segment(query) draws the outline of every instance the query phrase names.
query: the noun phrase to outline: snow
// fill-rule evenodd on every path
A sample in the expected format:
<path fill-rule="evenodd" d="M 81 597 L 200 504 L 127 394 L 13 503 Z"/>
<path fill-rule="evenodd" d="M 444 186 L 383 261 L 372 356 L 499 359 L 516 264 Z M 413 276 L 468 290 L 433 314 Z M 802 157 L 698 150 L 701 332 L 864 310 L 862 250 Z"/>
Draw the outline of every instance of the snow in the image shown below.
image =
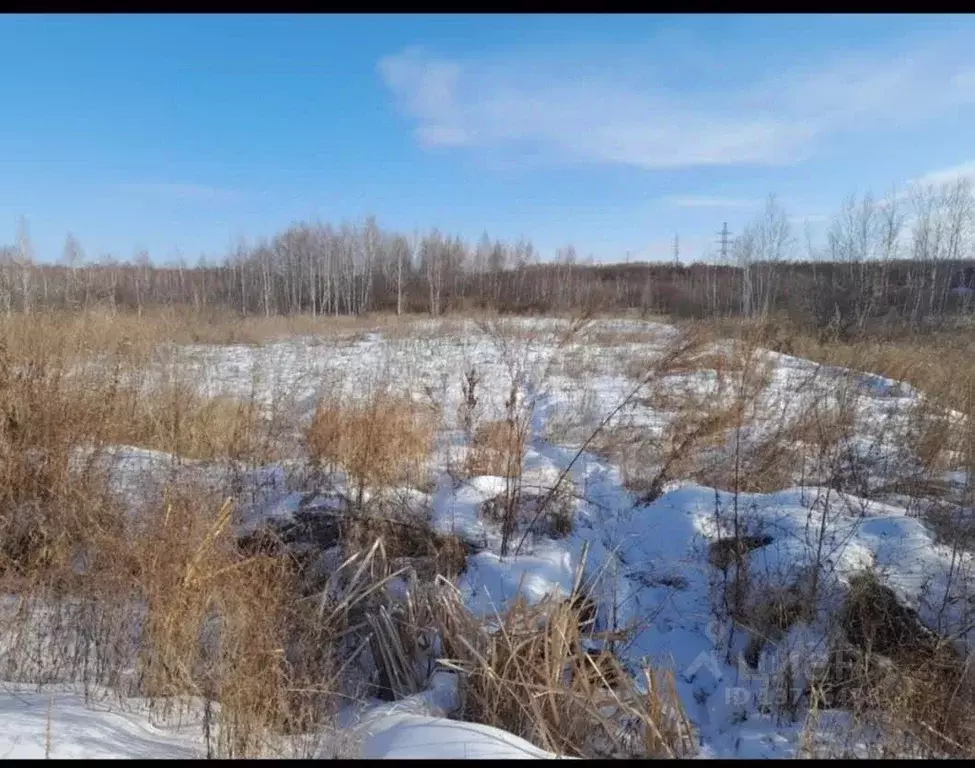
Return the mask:
<path fill-rule="evenodd" d="M 853 575 L 869 567 L 930 625 L 951 633 L 971 622 L 972 557 L 937 544 L 932 533 L 902 505 L 864 499 L 814 484 L 765 494 L 729 494 L 682 480 L 670 483 L 653 503 L 643 504 L 624 486 L 619 466 L 591 453 L 581 453 L 567 476 L 576 492 L 573 533 L 563 538 L 535 535 L 518 554 L 500 555 L 500 528 L 480 514 L 484 503 L 506 492 L 505 478 L 484 476 L 459 481 L 449 470 L 463 460 L 463 441 L 459 440 L 460 374 L 473 366 L 480 374 L 478 419 L 501 419 L 513 379 L 533 411 L 523 480 L 526 491 L 544 491 L 571 464 L 585 435 L 635 386 L 622 369 L 633 359 L 651 359 L 676 332 L 672 327 L 634 321 L 600 321 L 567 346 L 556 346 L 565 322 L 517 319 L 503 322 L 511 337 L 502 347 L 470 324 L 453 325 L 447 338 L 436 321 L 421 323 L 414 334 L 390 339 L 378 333 L 323 344 L 300 338 L 264 346 L 195 346 L 182 349 L 205 394 L 254 398 L 269 410 L 284 399 L 306 420 L 324 392 L 360 398 L 385 379 L 418 400 L 443 402 L 445 438 L 436 465 L 437 484 L 429 494 L 410 490 L 418 506 L 431 509 L 431 525 L 440 532 L 456 534 L 476 547 L 457 586 L 474 615 L 490 618 L 519 596 L 531 603 L 570 593 L 580 570 L 592 584 L 602 609 L 596 623 L 635 626 L 623 660 L 635 666 L 645 659 L 676 672 L 678 692 L 698 735 L 701 757 L 784 757 L 797 755 L 803 722 L 782 722 L 760 712 L 776 658 L 788 653 L 806 671 L 821 657 L 825 634 L 820 621 L 795 627 L 768 648 L 758 671 L 746 668 L 736 657 L 743 647 L 741 632 L 729 650 L 730 624 L 715 619 L 716 568 L 708 561 L 709 546 L 730 533 L 728 523 L 737 508 L 741 527 L 772 540 L 747 555 L 756 587 L 785 588 L 818 567 L 825 611 Z M 853 398 L 854 433 L 846 448 L 871 467 L 870 488 L 880 487 L 916 467 L 901 438 L 922 395 L 901 382 L 769 352 L 762 357 L 773 369 L 758 408 L 769 415 L 744 434 L 753 441 L 815 399 L 834 406 L 842 395 Z M 43 757 L 50 739 L 51 757 L 187 757 L 200 754 L 199 734 L 155 727 L 140 714 L 89 706 L 75 693 L 0 693 L 0 756 Z M 408 758 L 553 757 L 520 739 L 493 728 L 446 719 L 456 707 L 456 691 L 435 674 L 430 690 L 404 701 L 372 707 L 347 724 L 363 757 Z M 240 532 L 250 532 L 267 520 L 286 520 L 309 502 L 307 488 L 293 488 L 294 466 L 285 463 L 243 471 L 241 482 L 253 491 L 238 520 Z M 219 480 L 234 468 L 179 461 L 165 454 L 120 446 L 107 455 L 119 495 L 128 499 L 144 497 L 174 469 Z M 714 371 L 668 376 L 665 391 L 689 393 L 704 400 L 721 397 Z M 659 433 L 676 414 L 637 401 L 613 423 Z M 586 339 L 612 333 L 631 334 L 620 344 L 599 346 Z M 844 713 L 822 713 L 821 730 L 841 722 Z M 961 485 L 968 476 L 955 467 L 945 477 Z M 577 360 L 583 375 L 567 370 Z"/>
<path fill-rule="evenodd" d="M 198 718 L 182 723 L 155 724 L 144 701 L 133 699 L 121 702 L 111 700 L 91 701 L 82 692 L 55 689 L 42 691 L 7 685 L 0 689 L 0 718 L 5 726 L 0 731 L 0 759 L 199 759 L 208 756 Z M 345 755 L 373 759 L 417 759 L 430 757 L 453 759 L 550 759 L 556 757 L 523 740 L 493 727 L 450 720 L 433 715 L 412 713 L 408 703 L 397 707 L 380 707 L 349 730 L 343 745 Z"/>
<path fill-rule="evenodd" d="M 57 758 L 80 759 L 124 759 L 153 758 L 192 759 L 206 756 L 205 746 L 202 742 L 202 730 L 192 725 L 166 728 L 153 725 L 144 712 L 127 712 L 120 706 L 86 701 L 84 694 L 70 691 L 49 691 L 44 692 L 6 685 L 0 688 L 0 721 L 4 722 L 0 734 L 0 759 L 32 759 Z"/>
<path fill-rule="evenodd" d="M 555 756 L 540 749 L 521 739 L 494 727 L 402 713 L 388 715 L 370 728 L 363 744 L 361 757 L 368 759 L 418 759 L 434 757 L 438 759 L 551 759 Z"/>
<path fill-rule="evenodd" d="M 501 610 L 520 594 L 530 604 L 536 604 L 549 596 L 569 597 L 571 592 L 577 565 L 569 552 L 560 547 L 552 546 L 533 555 L 512 556 L 503 559 L 493 552 L 481 552 L 469 558 L 467 571 L 461 576 L 460 589 L 468 606 L 477 616 L 489 616 Z"/>

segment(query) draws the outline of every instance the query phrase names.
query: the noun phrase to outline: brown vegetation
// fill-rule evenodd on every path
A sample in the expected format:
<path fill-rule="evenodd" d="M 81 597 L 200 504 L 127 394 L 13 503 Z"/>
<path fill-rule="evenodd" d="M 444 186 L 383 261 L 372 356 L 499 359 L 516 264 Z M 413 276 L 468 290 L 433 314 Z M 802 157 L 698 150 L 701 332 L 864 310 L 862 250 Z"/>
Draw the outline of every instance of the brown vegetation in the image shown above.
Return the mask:
<path fill-rule="evenodd" d="M 361 498 L 363 490 L 405 485 L 415 487 L 425 487 L 427 463 L 432 450 L 437 426 L 437 415 L 409 398 L 379 391 L 362 403 L 346 403 L 327 398 L 319 404 L 307 434 L 308 445 L 312 458 L 320 462 L 330 463 L 350 474 L 356 483 Z"/>
<path fill-rule="evenodd" d="M 475 428 L 467 456 L 466 471 L 469 476 L 491 475 L 501 477 L 513 477 L 519 473 L 523 461 L 525 447 L 518 428 L 508 420 L 498 420 L 481 423 Z"/>
<path fill-rule="evenodd" d="M 839 617 L 840 629 L 827 664 L 812 686 L 819 706 L 841 706 L 847 708 L 861 721 L 878 724 L 892 736 L 891 753 L 896 755 L 898 746 L 926 750 L 932 756 L 970 757 L 975 749 L 975 730 L 970 705 L 975 689 L 975 681 L 970 664 L 959 654 L 950 638 L 943 638 L 922 624 L 915 613 L 902 605 L 890 589 L 881 584 L 874 573 L 866 572 L 854 578 Z"/>
<path fill-rule="evenodd" d="M 617 658 L 608 652 L 593 654 L 584 652 L 580 627 L 585 625 L 581 608 L 570 601 L 531 605 L 519 600 L 500 617 L 500 628 L 490 632 L 472 627 L 449 644 L 447 665 L 466 674 L 463 692 L 465 719 L 500 727 L 556 754 L 583 757 L 672 757 L 693 755 L 693 735 L 670 676 L 647 667 L 643 672 L 646 690 L 641 693 Z M 455 612 L 448 592 L 441 605 Z"/>

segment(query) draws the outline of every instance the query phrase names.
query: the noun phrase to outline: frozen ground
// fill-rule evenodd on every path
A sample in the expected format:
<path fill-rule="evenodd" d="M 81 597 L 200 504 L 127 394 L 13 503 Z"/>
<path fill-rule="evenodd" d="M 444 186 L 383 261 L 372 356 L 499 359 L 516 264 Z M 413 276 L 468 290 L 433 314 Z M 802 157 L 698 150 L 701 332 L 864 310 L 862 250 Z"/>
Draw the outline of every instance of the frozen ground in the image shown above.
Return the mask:
<path fill-rule="evenodd" d="M 797 754 L 804 718 L 787 721 L 762 711 L 776 688 L 775 671 L 788 656 L 802 673 L 824 655 L 826 613 L 852 575 L 869 566 L 931 626 L 952 633 L 967 651 L 972 615 L 972 556 L 943 547 L 909 508 L 866 499 L 814 484 L 799 487 L 805 468 L 796 467 L 795 487 L 767 494 L 732 495 L 679 479 L 668 483 L 660 497 L 647 504 L 625 488 L 620 468 L 605 458 L 576 450 L 590 430 L 633 389 L 632 361 L 652 361 L 677 334 L 668 326 L 621 321 L 595 324 L 574 340 L 563 343 L 564 323 L 513 319 L 495 339 L 471 324 L 446 337 L 433 322 L 389 340 L 377 332 L 326 343 L 301 338 L 259 347 L 188 347 L 178 351 L 206 394 L 258 399 L 270 411 L 287 406 L 298 421 L 309 418 L 322 394 L 338 391 L 354 399 L 384 382 L 422 402 L 443 403 L 444 432 L 435 464 L 433 489 L 409 491 L 418 505 L 432 507 L 434 527 L 461 535 L 477 548 L 457 584 L 472 611 L 488 618 L 520 593 L 534 603 L 554 593 L 568 594 L 580 568 L 594 584 L 601 608 L 596 624 L 636 627 L 622 657 L 635 666 L 645 659 L 675 672 L 680 696 L 696 731 L 701 757 L 785 757 Z M 568 537 L 530 536 L 519 555 L 500 557 L 500 530 L 478 513 L 481 505 L 504 491 L 505 479 L 485 476 L 456 482 L 450 470 L 462 461 L 464 446 L 459 438 L 460 376 L 473 367 L 479 375 L 479 419 L 501 419 L 512 382 L 532 414 L 523 486 L 544 493 L 570 464 L 574 526 Z M 855 434 L 847 446 L 870 470 L 865 487 L 881 487 L 916 470 L 903 436 L 921 396 L 907 386 L 875 376 L 824 368 L 796 358 L 766 353 L 771 372 L 749 440 L 795 416 L 813 398 L 828 404 L 852 395 Z M 0 692 L 0 754 L 5 756 L 176 757 L 200 754 L 198 730 L 160 729 L 133 712 L 86 706 L 76 693 Z M 745 638 L 715 616 L 714 603 L 720 575 L 708 558 L 709 546 L 727 535 L 736 508 L 740 527 L 767 542 L 748 553 L 751 574 L 769 589 L 787 587 L 819 568 L 822 613 L 766 647 L 756 670 L 739 661 Z M 357 751 L 364 757 L 546 757 L 532 745 L 496 730 L 444 719 L 451 706 L 421 698 L 369 711 L 348 729 Z M 310 498 L 297 462 L 269 467 L 236 469 L 237 481 L 246 489 L 240 526 L 252 529 L 269 518 L 285 519 Z M 119 446 L 112 458 L 117 490 L 134 501 L 175 468 L 171 456 Z M 637 398 L 612 423 L 660 434 L 676 414 L 656 401 Z M 669 376 L 662 391 L 706 400 L 723 397 L 713 370 Z M 232 468 L 181 462 L 176 470 L 223 480 Z M 844 721 L 842 712 L 825 712 L 818 721 L 823 740 Z M 944 481 L 963 485 L 966 475 L 952 466 Z"/>

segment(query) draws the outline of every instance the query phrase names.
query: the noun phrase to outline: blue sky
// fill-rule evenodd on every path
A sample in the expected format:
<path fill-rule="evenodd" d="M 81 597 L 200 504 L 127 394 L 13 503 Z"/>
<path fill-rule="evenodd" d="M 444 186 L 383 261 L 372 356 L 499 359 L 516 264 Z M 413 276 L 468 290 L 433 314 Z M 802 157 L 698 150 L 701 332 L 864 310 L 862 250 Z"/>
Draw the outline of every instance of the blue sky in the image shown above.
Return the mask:
<path fill-rule="evenodd" d="M 381 225 L 402 230 L 437 228 L 475 240 L 484 229 L 499 239 L 530 237 L 545 257 L 568 242 L 601 260 L 668 257 L 675 231 L 688 260 L 712 248 L 722 221 L 738 232 L 773 192 L 801 226 L 807 220 L 815 232 L 850 192 L 884 191 L 907 182 L 975 175 L 975 16 L 578 16 L 574 15 L 342 16 L 19 16 L 1 15 L 0 242 L 13 242 L 21 216 L 26 218 L 38 258 L 59 258 L 68 231 L 79 239 L 87 255 L 128 258 L 144 247 L 157 260 L 222 256 L 235 238 L 270 235 L 295 220 L 315 217 L 334 222 L 375 214 Z"/>

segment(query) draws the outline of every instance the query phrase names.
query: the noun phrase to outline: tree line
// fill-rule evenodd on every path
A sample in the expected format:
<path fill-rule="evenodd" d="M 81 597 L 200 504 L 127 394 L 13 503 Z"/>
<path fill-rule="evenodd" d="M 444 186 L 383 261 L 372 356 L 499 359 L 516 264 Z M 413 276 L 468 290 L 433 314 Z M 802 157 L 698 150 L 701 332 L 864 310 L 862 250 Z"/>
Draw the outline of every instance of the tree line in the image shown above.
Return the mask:
<path fill-rule="evenodd" d="M 358 315 L 371 312 L 424 313 L 434 315 L 480 308 L 510 313 L 561 313 L 581 310 L 624 311 L 692 317 L 760 317 L 784 313 L 804 324 L 849 335 L 880 323 L 917 327 L 941 323 L 972 311 L 975 300 L 975 201 L 970 184 L 963 180 L 950 184 L 915 188 L 878 199 L 869 194 L 849 197 L 827 226 L 825 244 L 814 245 L 807 229 L 803 238 L 774 196 L 719 257 L 688 264 L 656 263 L 597 264 L 579 258 L 572 245 L 559 250 L 554 260 L 542 261 L 529 240 L 506 243 L 483 236 L 473 245 L 435 230 L 407 235 L 382 229 L 373 216 L 358 224 L 296 223 L 269 239 L 249 245 L 241 242 L 218 263 L 157 265 L 144 253 L 129 261 L 86 259 L 80 243 L 69 235 L 57 264 L 37 263 L 24 224 L 13 246 L 0 248 L 0 313 L 100 307 L 139 312 L 158 306 L 185 306 L 200 311 L 215 309 L 268 316 L 307 313 L 316 316 Z"/>

